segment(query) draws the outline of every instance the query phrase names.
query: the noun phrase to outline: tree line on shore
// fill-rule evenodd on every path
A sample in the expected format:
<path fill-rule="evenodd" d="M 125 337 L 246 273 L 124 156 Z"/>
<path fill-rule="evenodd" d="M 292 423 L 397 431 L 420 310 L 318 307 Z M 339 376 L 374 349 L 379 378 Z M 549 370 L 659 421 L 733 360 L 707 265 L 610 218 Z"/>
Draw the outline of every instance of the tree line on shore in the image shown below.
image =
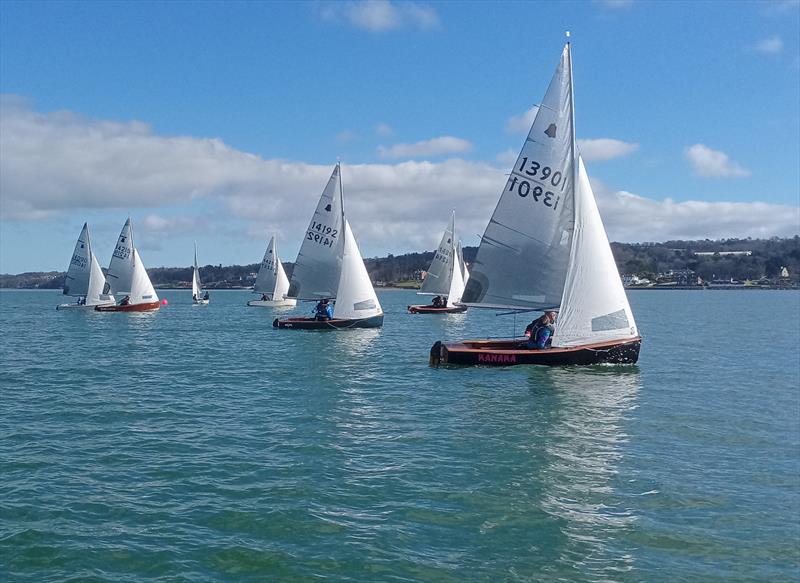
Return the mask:
<path fill-rule="evenodd" d="M 761 278 L 775 280 L 780 279 L 784 268 L 788 274 L 788 281 L 796 285 L 800 271 L 800 235 L 789 238 L 702 240 L 688 241 L 678 240 L 659 243 L 611 243 L 612 249 L 620 273 L 656 281 L 677 272 L 687 273 L 706 282 L 717 280 L 757 280 Z M 366 258 L 365 263 L 372 281 L 379 285 L 405 285 L 412 287 L 421 280 L 434 255 L 434 250 L 376 258 Z M 212 289 L 251 287 L 260 264 L 219 266 L 207 265 L 200 268 L 200 275 L 205 287 Z M 0 288 L 26 288 L 57 289 L 63 287 L 65 272 L 29 272 L 15 275 L 0 274 Z M 148 269 L 148 273 L 155 287 L 191 287 L 192 267 L 160 267 Z M 477 247 L 464 247 L 464 258 L 468 265 L 474 262 Z M 285 270 L 290 275 L 294 264 L 284 261 Z M 729 255 L 733 251 L 741 254 Z"/>

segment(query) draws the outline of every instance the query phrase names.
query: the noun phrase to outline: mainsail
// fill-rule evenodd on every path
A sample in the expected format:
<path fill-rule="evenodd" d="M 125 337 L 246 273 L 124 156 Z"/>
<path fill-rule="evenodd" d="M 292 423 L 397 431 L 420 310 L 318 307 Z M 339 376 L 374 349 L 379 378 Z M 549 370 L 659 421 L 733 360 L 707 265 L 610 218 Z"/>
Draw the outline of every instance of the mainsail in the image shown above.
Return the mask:
<path fill-rule="evenodd" d="M 483 235 L 462 300 L 464 304 L 480 307 L 520 309 L 543 309 L 559 306 L 563 294 L 574 223 L 574 206 L 573 202 L 575 154 L 570 50 L 567 44 L 518 158 L 510 174 L 494 212 Z"/>
<path fill-rule="evenodd" d="M 340 280 L 337 285 L 338 294 L 334 308 L 333 319 L 357 319 L 368 318 L 382 314 L 382 310 L 348 221 L 344 221 L 344 245 L 342 250 L 343 256 Z"/>
<path fill-rule="evenodd" d="M 278 256 L 277 249 L 276 237 L 272 236 L 270 240 L 261 263 L 257 277 L 254 286 L 254 292 L 265 294 L 269 296 L 271 300 L 281 300 L 285 298 L 289 289 L 289 282 L 283 267 Z"/>
<path fill-rule="evenodd" d="M 293 271 L 288 296 L 302 299 L 336 298 L 342 265 L 343 228 L 344 221 L 340 165 L 337 164 L 321 196 L 302 243 Z"/>
<path fill-rule="evenodd" d="M 88 296 L 89 284 L 91 273 L 91 255 L 88 234 L 88 224 L 84 223 L 82 230 L 77 240 L 65 279 L 65 283 L 63 291 L 63 295 L 80 296 Z"/>
<path fill-rule="evenodd" d="M 120 234 L 110 262 L 106 277 L 108 283 L 110 287 L 110 293 L 114 295 L 122 295 L 129 294 L 131 291 L 133 268 L 133 251 L 134 247 L 131 221 L 129 217 L 125 223 Z"/>
<path fill-rule="evenodd" d="M 422 295 L 439 295 L 446 296 L 450 294 L 452 277 L 456 263 L 454 240 L 454 222 L 455 212 L 452 213 L 448 226 L 444 233 L 418 293 Z"/>

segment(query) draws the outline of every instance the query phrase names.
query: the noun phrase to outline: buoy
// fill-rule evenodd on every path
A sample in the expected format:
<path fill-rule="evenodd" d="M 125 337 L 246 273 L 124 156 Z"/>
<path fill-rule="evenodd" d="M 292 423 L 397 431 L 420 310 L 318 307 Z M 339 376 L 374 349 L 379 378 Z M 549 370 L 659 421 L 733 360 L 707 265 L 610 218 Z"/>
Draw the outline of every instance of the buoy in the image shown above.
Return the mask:
<path fill-rule="evenodd" d="M 168 305 L 168 300 L 165 298 L 163 298 L 161 303 L 165 306 Z"/>

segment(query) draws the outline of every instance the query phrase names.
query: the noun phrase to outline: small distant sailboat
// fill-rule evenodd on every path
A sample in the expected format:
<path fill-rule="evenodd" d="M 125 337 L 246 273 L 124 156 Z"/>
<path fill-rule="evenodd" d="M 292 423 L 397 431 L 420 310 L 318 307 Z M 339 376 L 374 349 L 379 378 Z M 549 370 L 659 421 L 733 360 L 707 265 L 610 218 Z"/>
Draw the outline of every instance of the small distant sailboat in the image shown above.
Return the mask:
<path fill-rule="evenodd" d="M 195 241 L 194 246 L 194 262 L 193 267 L 192 290 L 192 297 L 194 305 L 205 305 L 209 304 L 210 300 L 208 293 L 203 294 L 197 261 L 197 246 Z"/>
<path fill-rule="evenodd" d="M 332 318 L 319 320 L 314 317 L 292 317 L 274 320 L 273 326 L 277 328 L 306 329 L 340 329 L 381 327 L 383 322 L 383 312 L 369 277 L 353 233 L 344 213 L 340 165 L 337 164 L 322 194 L 303 241 L 293 270 L 289 295 L 300 300 L 335 300 Z"/>
<path fill-rule="evenodd" d="M 413 313 L 429 314 L 440 313 L 459 313 L 467 310 L 467 306 L 459 305 L 468 276 L 463 260 L 460 242 L 456 241 L 454 224 L 455 218 L 455 212 L 453 212 L 448 226 L 444 233 L 418 294 L 423 295 L 435 296 L 434 304 L 408 306 L 408 312 Z"/>
<path fill-rule="evenodd" d="M 126 312 L 159 310 L 160 306 L 159 300 L 137 250 L 134 245 L 132 227 L 130 218 L 128 218 L 122 229 L 107 272 L 107 281 L 112 294 L 118 297 L 124 296 L 119 304 L 96 306 L 94 310 L 105 312 Z"/>
<path fill-rule="evenodd" d="M 63 294 L 79 298 L 76 303 L 57 305 L 57 310 L 80 308 L 93 308 L 98 305 L 113 305 L 115 301 L 114 297 L 104 293 L 104 288 L 106 284 L 106 280 L 101 268 L 91 248 L 88 224 L 84 223 L 82 230 L 77 240 L 66 276 Z"/>
<path fill-rule="evenodd" d="M 447 364 L 504 366 L 522 364 L 551 365 L 587 365 L 603 363 L 637 363 L 641 339 L 617 269 L 589 180 L 575 140 L 571 48 L 567 42 L 543 101 L 482 238 L 462 300 L 464 305 L 517 312 L 532 311 L 559 311 L 550 348 L 529 349 L 525 339 L 491 340 L 470 340 L 448 343 L 436 342 L 430 350 L 430 364 Z"/>
<path fill-rule="evenodd" d="M 262 293 L 261 299 L 248 301 L 247 305 L 253 307 L 294 307 L 297 299 L 287 297 L 290 285 L 288 278 L 278 256 L 276 237 L 272 235 L 262 260 L 253 289 L 253 293 Z"/>

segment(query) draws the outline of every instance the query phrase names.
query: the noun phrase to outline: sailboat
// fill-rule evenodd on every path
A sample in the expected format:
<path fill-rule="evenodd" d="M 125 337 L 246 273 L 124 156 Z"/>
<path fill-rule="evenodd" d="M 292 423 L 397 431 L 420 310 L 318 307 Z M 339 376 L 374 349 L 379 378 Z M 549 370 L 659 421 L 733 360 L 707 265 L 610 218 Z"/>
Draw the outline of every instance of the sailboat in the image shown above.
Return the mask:
<path fill-rule="evenodd" d="M 194 246 L 194 258 L 192 284 L 192 297 L 194 305 L 205 305 L 209 304 L 210 300 L 207 293 L 203 295 L 202 287 L 200 279 L 197 261 L 197 247 L 195 241 Z"/>
<path fill-rule="evenodd" d="M 434 296 L 441 300 L 441 304 L 412 305 L 408 306 L 408 312 L 425 314 L 438 313 L 459 313 L 467 310 L 467 306 L 460 304 L 465 285 L 466 268 L 463 264 L 460 242 L 456 243 L 454 223 L 456 214 L 453 210 L 449 224 L 444 233 L 418 294 Z"/>
<path fill-rule="evenodd" d="M 535 364 L 554 365 L 638 362 L 641 339 L 617 269 L 586 171 L 576 143 L 574 121 L 571 47 L 567 43 L 543 101 L 482 238 L 462 300 L 464 305 L 520 312 L 527 311 L 558 311 L 551 348 L 529 349 L 525 339 L 491 340 L 468 340 L 450 343 L 435 342 L 430 352 L 430 364 L 497 365 Z"/>
<path fill-rule="evenodd" d="M 306 233 L 295 264 L 290 285 L 289 296 L 302 300 L 335 300 L 332 319 L 318 320 L 314 317 L 291 317 L 274 320 L 273 326 L 277 328 L 310 329 L 340 329 L 381 327 L 383 322 L 383 312 L 369 277 L 350 225 L 344 214 L 340 164 L 337 164 L 321 196 Z"/>
<path fill-rule="evenodd" d="M 273 234 L 269 242 L 260 266 L 253 289 L 254 293 L 262 293 L 262 299 L 248 301 L 246 305 L 254 307 L 292 307 L 296 305 L 296 299 L 287 297 L 290 285 L 284 269 L 278 256 L 276 238 Z"/>
<path fill-rule="evenodd" d="M 158 310 L 160 306 L 160 302 L 134 244 L 132 226 L 129 217 L 123 227 L 109 265 L 107 272 L 107 282 L 112 293 L 116 296 L 124 296 L 119 304 L 112 305 L 96 306 L 94 310 L 105 312 L 132 312 Z"/>
<path fill-rule="evenodd" d="M 89 235 L 88 224 L 85 222 L 76 243 L 66 276 L 63 294 L 79 298 L 76 303 L 60 304 L 56 307 L 57 310 L 77 308 L 93 308 L 98 305 L 106 305 L 115 303 L 114 297 L 104 293 L 106 279 L 92 250 Z"/>

